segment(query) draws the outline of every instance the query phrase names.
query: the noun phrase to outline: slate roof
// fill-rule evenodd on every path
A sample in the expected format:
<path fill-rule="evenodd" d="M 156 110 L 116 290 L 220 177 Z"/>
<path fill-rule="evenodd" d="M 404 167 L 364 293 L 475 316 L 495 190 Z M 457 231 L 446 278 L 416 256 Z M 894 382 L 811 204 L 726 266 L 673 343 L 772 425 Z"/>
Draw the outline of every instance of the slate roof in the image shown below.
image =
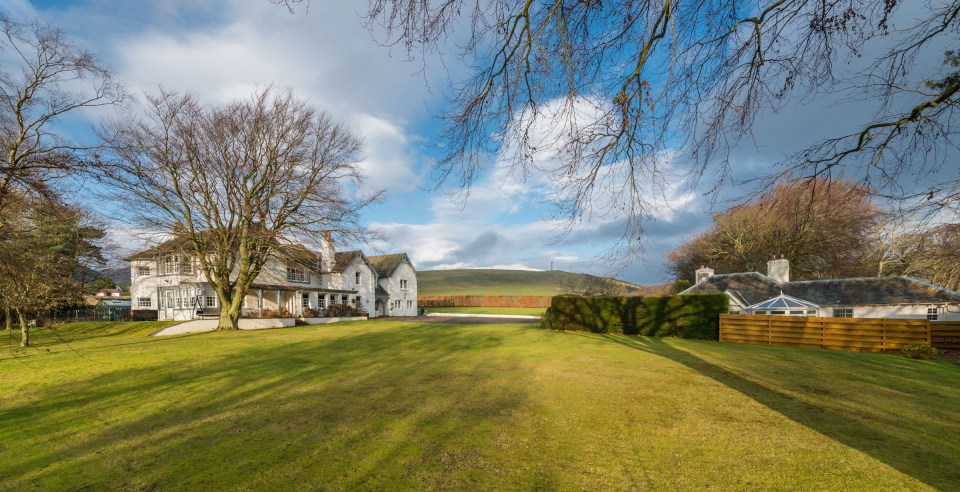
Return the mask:
<path fill-rule="evenodd" d="M 388 254 L 368 257 L 369 261 L 380 277 L 390 277 L 398 266 L 404 261 L 410 263 L 409 259 L 405 253 L 397 253 L 395 254 Z"/>
<path fill-rule="evenodd" d="M 776 297 L 782 292 L 787 295 L 823 306 L 872 305 L 927 304 L 937 303 L 960 304 L 960 293 L 936 286 L 911 277 L 871 277 L 799 281 L 779 283 L 767 276 L 756 272 L 721 274 L 712 276 L 702 282 L 687 289 L 680 294 L 694 294 L 728 292 L 745 306 L 752 305 Z"/>
<path fill-rule="evenodd" d="M 355 249 L 354 251 L 336 252 L 333 264 L 331 268 L 331 272 L 342 272 L 353 260 L 356 257 L 366 258 L 361 251 Z"/>

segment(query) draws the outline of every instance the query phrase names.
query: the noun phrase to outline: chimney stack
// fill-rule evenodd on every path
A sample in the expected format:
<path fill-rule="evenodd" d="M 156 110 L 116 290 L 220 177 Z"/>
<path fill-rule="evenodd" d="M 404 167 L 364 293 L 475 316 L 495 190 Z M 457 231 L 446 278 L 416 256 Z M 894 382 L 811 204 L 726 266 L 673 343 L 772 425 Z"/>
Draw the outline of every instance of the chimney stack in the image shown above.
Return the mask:
<path fill-rule="evenodd" d="M 703 265 L 701 265 L 700 268 L 695 271 L 695 284 L 698 284 L 710 277 L 714 275 L 714 270 Z"/>
<path fill-rule="evenodd" d="M 789 261 L 782 255 L 778 260 L 775 256 L 767 262 L 767 276 L 779 283 L 785 283 L 790 281 L 789 278 L 790 268 Z"/>

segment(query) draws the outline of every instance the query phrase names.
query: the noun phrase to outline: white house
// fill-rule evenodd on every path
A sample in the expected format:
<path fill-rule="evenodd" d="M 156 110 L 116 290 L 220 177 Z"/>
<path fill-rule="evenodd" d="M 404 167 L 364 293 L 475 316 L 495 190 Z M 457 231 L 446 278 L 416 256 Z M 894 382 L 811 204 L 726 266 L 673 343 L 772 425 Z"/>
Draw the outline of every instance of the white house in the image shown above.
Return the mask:
<path fill-rule="evenodd" d="M 696 271 L 695 284 L 679 294 L 726 293 L 730 300 L 730 313 L 830 317 L 883 318 L 905 318 L 939 320 L 960 320 L 960 293 L 909 277 L 869 277 L 797 281 L 789 281 L 790 264 L 786 258 L 768 260 L 767 275 L 756 272 L 714 274 L 714 270 L 703 266 Z"/>
<path fill-rule="evenodd" d="M 412 263 L 406 253 L 398 253 L 369 257 L 370 261 L 378 275 L 377 295 L 375 309 L 377 316 L 416 316 L 418 312 L 417 300 L 418 278 Z"/>
<path fill-rule="evenodd" d="M 313 251 L 303 247 L 289 248 L 277 253 L 267 261 L 245 297 L 242 313 L 243 317 L 316 317 L 332 304 L 349 304 L 364 310 L 372 317 L 387 315 L 416 315 L 416 281 L 414 272 L 411 281 L 395 282 L 391 277 L 381 278 L 373 264 L 361 251 L 335 252 L 329 233 L 321 243 L 320 251 Z M 196 257 L 186 240 L 175 239 L 130 256 L 132 314 L 134 319 L 187 320 L 219 316 L 220 308 L 216 294 L 200 269 Z M 412 300 L 411 309 L 396 311 L 377 309 L 377 302 L 395 297 Z M 408 274 L 406 270 L 398 269 L 398 275 Z M 413 272 L 412 264 L 406 259 L 409 271 Z"/>

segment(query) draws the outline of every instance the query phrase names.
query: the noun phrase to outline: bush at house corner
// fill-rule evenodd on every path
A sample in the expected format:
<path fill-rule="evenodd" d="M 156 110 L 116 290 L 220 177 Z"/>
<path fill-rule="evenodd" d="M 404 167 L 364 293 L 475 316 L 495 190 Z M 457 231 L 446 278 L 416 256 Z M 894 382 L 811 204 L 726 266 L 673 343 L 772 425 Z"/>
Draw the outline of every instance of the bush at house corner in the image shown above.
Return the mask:
<path fill-rule="evenodd" d="M 549 329 L 587 331 L 598 333 L 620 333 L 653 336 L 669 336 L 717 340 L 719 331 L 719 315 L 728 311 L 728 297 L 724 294 L 668 296 L 663 297 L 569 296 L 558 296 L 554 298 L 542 324 Z"/>

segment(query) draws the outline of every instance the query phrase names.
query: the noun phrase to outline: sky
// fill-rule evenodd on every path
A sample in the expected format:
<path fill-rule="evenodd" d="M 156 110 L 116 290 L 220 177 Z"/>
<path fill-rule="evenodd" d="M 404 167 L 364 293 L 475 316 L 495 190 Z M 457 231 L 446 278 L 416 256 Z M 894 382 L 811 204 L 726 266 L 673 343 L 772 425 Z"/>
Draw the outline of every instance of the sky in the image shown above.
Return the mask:
<path fill-rule="evenodd" d="M 444 107 L 443 89 L 463 71 L 449 59 L 410 60 L 403 47 L 382 47 L 364 26 L 365 1 L 313 1 L 293 13 L 266 0 L 160 0 L 145 2 L 110 0 L 52 1 L 4 0 L 4 8 L 18 18 L 37 18 L 62 28 L 74 42 L 97 55 L 134 94 L 155 91 L 160 87 L 193 93 L 212 104 L 246 97 L 257 88 L 272 84 L 288 87 L 360 134 L 364 138 L 363 165 L 370 189 L 387 188 L 385 200 L 363 212 L 366 224 L 384 232 L 386 239 L 367 247 L 369 253 L 408 252 L 418 270 L 468 268 L 555 269 L 604 275 L 614 273 L 624 280 L 645 284 L 667 281 L 665 253 L 709 226 L 712 214 L 725 207 L 695 191 L 668 190 L 655 220 L 647 225 L 646 252 L 627 267 L 613 272 L 613 266 L 595 259 L 623 234 L 616 218 L 588 220 L 559 242 L 552 241 L 558 231 L 543 200 L 548 177 L 534 176 L 522 181 L 495 166 L 482 176 L 465 201 L 435 188 L 430 173 L 437 151 L 438 120 L 433 116 Z M 838 111 L 838 101 L 805 101 L 793 110 L 765 116 L 758 123 L 760 145 L 734 155 L 735 171 L 743 177 L 759 173 L 791 151 L 797 141 L 810 141 L 819 133 L 843 127 L 860 110 Z M 130 241 L 116 234 L 120 246 L 132 247 Z M 743 190 L 733 189 L 724 196 L 743 196 Z M 88 122 L 72 122 L 74 130 Z M 90 125 L 100 115 L 88 115 Z M 702 187 L 710 187 L 709 175 Z"/>

